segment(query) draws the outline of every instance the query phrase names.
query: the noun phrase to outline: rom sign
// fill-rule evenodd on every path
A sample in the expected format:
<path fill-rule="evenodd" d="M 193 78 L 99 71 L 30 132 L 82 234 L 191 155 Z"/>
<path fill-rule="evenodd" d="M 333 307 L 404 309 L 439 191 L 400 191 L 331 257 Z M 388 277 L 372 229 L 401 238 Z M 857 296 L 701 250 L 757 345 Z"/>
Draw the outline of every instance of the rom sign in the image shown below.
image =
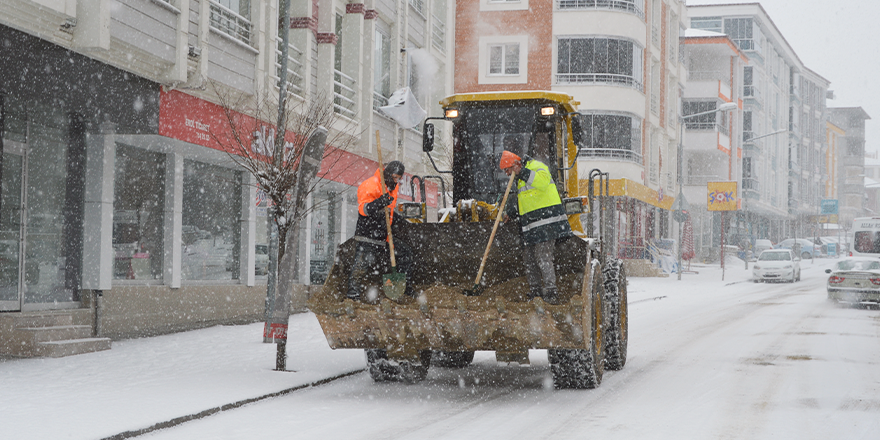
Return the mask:
<path fill-rule="evenodd" d="M 710 211 L 737 211 L 737 182 L 731 181 L 729 182 L 708 182 L 707 185 L 707 209 Z"/>

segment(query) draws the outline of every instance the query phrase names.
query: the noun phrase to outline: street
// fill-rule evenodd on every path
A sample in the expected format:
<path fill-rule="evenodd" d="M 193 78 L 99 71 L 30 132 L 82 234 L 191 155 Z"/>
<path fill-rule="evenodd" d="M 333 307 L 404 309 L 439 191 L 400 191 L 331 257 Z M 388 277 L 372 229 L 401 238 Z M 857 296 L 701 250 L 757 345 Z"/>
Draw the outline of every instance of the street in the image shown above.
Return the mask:
<path fill-rule="evenodd" d="M 880 349 L 880 311 L 838 307 L 825 301 L 825 270 L 834 260 L 803 261 L 803 281 L 792 284 L 752 284 L 741 266 L 727 269 L 728 282 L 721 282 L 718 266 L 702 268 L 700 275 L 685 275 L 683 280 L 632 278 L 630 286 L 630 336 L 628 365 L 620 372 L 607 372 L 599 389 L 553 391 L 545 351 L 531 351 L 532 366 L 497 365 L 492 353 L 478 353 L 474 365 L 460 370 L 432 368 L 426 381 L 416 385 L 374 382 L 364 373 L 143 436 L 150 439 L 345 438 L 582 438 L 587 435 L 603 438 L 789 438 L 793 439 L 876 438 L 880 423 Z"/>

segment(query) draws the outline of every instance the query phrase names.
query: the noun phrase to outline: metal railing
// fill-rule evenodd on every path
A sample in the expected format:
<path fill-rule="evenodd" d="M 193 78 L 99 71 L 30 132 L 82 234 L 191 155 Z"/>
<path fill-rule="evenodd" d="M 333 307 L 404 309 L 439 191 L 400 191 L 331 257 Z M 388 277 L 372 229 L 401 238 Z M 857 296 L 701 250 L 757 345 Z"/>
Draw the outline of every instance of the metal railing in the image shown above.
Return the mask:
<path fill-rule="evenodd" d="M 624 149 L 604 148 L 584 148 L 580 150 L 579 157 L 600 158 L 624 161 L 633 162 L 639 164 L 643 163 L 642 155 L 633 151 Z"/>
<path fill-rule="evenodd" d="M 696 71 L 688 73 L 688 81 L 726 81 L 725 74 L 720 71 Z"/>
<path fill-rule="evenodd" d="M 334 111 L 339 114 L 353 119 L 356 114 L 356 101 L 357 93 L 355 89 L 355 80 L 338 70 L 334 70 Z"/>
<path fill-rule="evenodd" d="M 446 36 L 446 29 L 445 22 L 436 15 L 432 15 L 432 45 L 436 48 L 442 52 L 445 52 Z"/>
<path fill-rule="evenodd" d="M 733 41 L 741 50 L 746 51 L 754 51 L 759 52 L 761 51 L 761 47 L 758 40 L 750 39 L 733 39 Z"/>
<path fill-rule="evenodd" d="M 557 0 L 557 9 L 562 10 L 602 9 L 623 11 L 631 13 L 644 20 L 644 0 Z"/>
<path fill-rule="evenodd" d="M 413 6 L 419 13 L 424 14 L 424 0 L 409 0 L 409 4 Z"/>
<path fill-rule="evenodd" d="M 557 74 L 557 84 L 608 84 L 632 87 L 637 90 L 643 91 L 643 84 L 631 76 L 618 74 L 592 73 L 563 73 Z"/>
<path fill-rule="evenodd" d="M 250 45 L 251 28 L 251 24 L 249 20 L 230 9 L 211 0 L 210 5 L 210 23 L 211 27 L 232 37 L 246 44 Z"/>
<path fill-rule="evenodd" d="M 303 65 L 301 61 L 303 58 L 303 52 L 292 44 L 288 44 L 287 86 L 288 93 L 295 94 L 299 96 L 303 95 L 304 78 L 302 74 L 303 70 Z M 276 38 L 276 51 L 275 73 L 272 78 L 276 80 L 276 88 L 281 76 L 281 38 Z"/>
<path fill-rule="evenodd" d="M 650 106 L 651 104 L 651 112 L 655 114 L 659 114 L 659 95 L 653 91 L 652 90 Z"/>
<path fill-rule="evenodd" d="M 372 106 L 373 110 L 378 110 L 379 108 L 388 104 L 388 98 L 379 93 L 374 91 L 373 94 Z"/>

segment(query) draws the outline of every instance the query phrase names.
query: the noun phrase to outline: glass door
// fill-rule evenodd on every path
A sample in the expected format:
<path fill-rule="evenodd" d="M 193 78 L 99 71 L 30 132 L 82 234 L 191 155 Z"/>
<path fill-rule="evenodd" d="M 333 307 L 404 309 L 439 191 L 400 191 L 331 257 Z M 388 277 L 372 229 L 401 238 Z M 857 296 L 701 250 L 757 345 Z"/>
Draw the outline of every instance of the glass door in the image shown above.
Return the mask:
<path fill-rule="evenodd" d="M 21 310 L 22 301 L 20 283 L 22 210 L 22 169 L 23 159 L 21 155 L 11 154 L 5 151 L 13 149 L 9 142 L 5 142 L 2 163 L 0 197 L 0 311 L 17 311 Z"/>

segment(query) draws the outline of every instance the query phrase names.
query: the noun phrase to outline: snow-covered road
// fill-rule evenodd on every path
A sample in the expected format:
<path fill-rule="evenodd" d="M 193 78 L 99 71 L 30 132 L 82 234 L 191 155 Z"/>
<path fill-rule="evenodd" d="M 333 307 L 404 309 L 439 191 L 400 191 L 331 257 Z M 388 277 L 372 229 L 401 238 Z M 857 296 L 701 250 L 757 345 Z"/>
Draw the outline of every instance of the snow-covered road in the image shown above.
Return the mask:
<path fill-rule="evenodd" d="M 493 353 L 478 353 L 474 365 L 461 370 L 433 368 L 421 384 L 373 383 L 365 372 L 322 386 L 254 404 L 144 436 L 151 439 L 225 439 L 292 438 L 301 439 L 550 438 L 555 440 L 572 438 L 731 439 L 779 439 L 880 438 L 880 311 L 837 307 L 826 302 L 823 270 L 832 260 L 804 261 L 803 281 L 793 284 L 755 284 L 746 281 L 748 273 L 739 268 L 728 270 L 728 281 L 723 283 L 717 266 L 700 268 L 700 275 L 685 275 L 685 279 L 631 279 L 629 359 L 623 371 L 606 372 L 602 386 L 593 390 L 553 390 L 545 351 L 532 351 L 532 366 L 522 367 L 495 364 Z"/>

